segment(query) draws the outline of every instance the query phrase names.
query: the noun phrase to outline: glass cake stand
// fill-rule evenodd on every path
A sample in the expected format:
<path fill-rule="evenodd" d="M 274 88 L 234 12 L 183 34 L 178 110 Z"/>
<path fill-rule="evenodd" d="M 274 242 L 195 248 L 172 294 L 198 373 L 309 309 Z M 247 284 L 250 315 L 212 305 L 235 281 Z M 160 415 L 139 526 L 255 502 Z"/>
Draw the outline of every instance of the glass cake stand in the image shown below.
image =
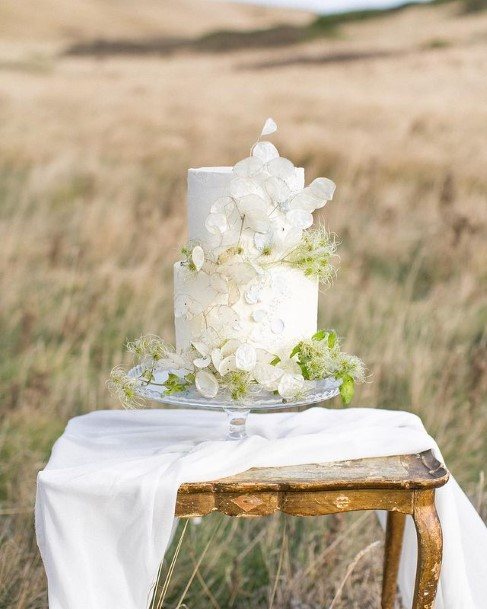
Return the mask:
<path fill-rule="evenodd" d="M 303 393 L 298 399 L 286 400 L 280 396 L 268 391 L 261 389 L 238 401 L 232 399 L 229 394 L 222 393 L 214 398 L 205 398 L 193 387 L 181 393 L 166 395 L 163 387 L 159 386 L 167 379 L 167 372 L 156 372 L 154 381 L 137 387 L 138 395 L 156 402 L 180 407 L 213 410 L 222 410 L 226 413 L 228 422 L 226 440 L 239 440 L 247 437 L 246 424 L 248 414 L 252 411 L 265 411 L 289 409 L 316 404 L 332 398 L 338 395 L 341 382 L 333 377 L 330 377 L 320 381 L 308 381 Z M 141 366 L 136 366 L 128 372 L 130 378 L 139 378 L 144 370 Z"/>

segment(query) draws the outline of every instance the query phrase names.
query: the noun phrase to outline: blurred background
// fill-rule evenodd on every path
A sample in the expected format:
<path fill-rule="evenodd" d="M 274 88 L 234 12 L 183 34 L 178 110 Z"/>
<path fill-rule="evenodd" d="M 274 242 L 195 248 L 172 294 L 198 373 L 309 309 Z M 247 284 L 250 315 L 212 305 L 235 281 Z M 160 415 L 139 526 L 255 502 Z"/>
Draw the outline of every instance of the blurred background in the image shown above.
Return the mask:
<path fill-rule="evenodd" d="M 335 285 L 321 296 L 320 325 L 335 327 L 345 339 L 345 347 L 365 359 L 371 382 L 358 388 L 354 404 L 404 409 L 417 413 L 438 441 L 450 467 L 485 518 L 487 514 L 484 469 L 487 456 L 485 263 L 486 257 L 487 14 L 484 0 L 458 0 L 387 9 L 386 2 L 260 2 L 261 6 L 202 0 L 86 0 L 80 4 L 68 0 L 1 0 L 0 15 L 0 609 L 38 609 L 47 607 L 45 580 L 32 529 L 35 479 L 69 418 L 95 409 L 119 407 L 108 395 L 104 384 L 112 366 L 123 361 L 124 340 L 151 332 L 173 339 L 172 266 L 186 237 L 186 168 L 204 165 L 231 165 L 246 155 L 268 115 L 280 125 L 274 140 L 282 155 L 305 167 L 308 181 L 323 174 L 338 183 L 336 198 L 321 213 L 329 228 L 341 236 L 341 268 Z M 371 513 L 308 520 L 279 516 L 253 522 L 211 517 L 189 525 L 164 606 L 189 608 L 378 609 L 382 546 L 382 534 Z M 315 13 L 276 7 L 297 5 Z"/>

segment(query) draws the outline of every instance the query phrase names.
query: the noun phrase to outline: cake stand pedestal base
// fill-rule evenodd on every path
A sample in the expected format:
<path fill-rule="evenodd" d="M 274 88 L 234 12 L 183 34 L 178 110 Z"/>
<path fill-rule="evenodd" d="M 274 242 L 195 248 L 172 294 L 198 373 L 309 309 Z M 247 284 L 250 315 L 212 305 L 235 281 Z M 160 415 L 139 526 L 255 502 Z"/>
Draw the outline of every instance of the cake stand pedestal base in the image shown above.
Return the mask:
<path fill-rule="evenodd" d="M 227 440 L 239 440 L 247 437 L 246 424 L 247 419 L 250 409 L 236 408 L 225 408 L 228 424 L 228 429 L 226 437 Z"/>
<path fill-rule="evenodd" d="M 185 408 L 225 411 L 227 419 L 227 429 L 225 439 L 233 441 L 247 438 L 246 423 L 248 415 L 252 411 L 266 412 L 276 410 L 288 410 L 300 407 L 309 407 L 330 399 L 338 395 L 341 381 L 331 377 L 317 381 L 307 381 L 302 393 L 298 398 L 286 400 L 270 391 L 263 390 L 257 394 L 246 397 L 245 401 L 236 401 L 222 391 L 214 398 L 204 398 L 193 386 L 179 393 L 167 394 L 164 384 L 168 377 L 168 371 L 163 370 L 153 372 L 152 381 L 147 381 L 144 376 L 146 370 L 143 366 L 139 365 L 131 369 L 128 374 L 129 378 L 137 380 L 135 392 L 141 397 L 149 399 L 159 403 Z"/>

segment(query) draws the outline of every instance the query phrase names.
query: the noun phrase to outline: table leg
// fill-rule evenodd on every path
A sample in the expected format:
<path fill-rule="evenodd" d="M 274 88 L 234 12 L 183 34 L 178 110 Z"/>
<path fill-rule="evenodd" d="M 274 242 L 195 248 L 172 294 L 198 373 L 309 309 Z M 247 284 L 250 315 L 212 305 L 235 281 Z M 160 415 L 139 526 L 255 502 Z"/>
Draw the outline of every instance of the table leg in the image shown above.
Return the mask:
<path fill-rule="evenodd" d="M 425 491 L 416 491 L 413 516 L 416 528 L 418 541 L 418 558 L 415 589 L 412 609 L 433 609 L 441 567 L 442 555 L 442 534 L 440 522 L 436 510 L 434 500 L 434 489 Z"/>
<path fill-rule="evenodd" d="M 406 515 L 399 512 L 389 511 L 387 517 L 387 524 L 385 542 L 384 560 L 382 590 L 382 598 L 381 605 L 382 609 L 393 609 L 395 605 L 395 600 L 397 592 L 397 578 L 400 560 L 405 522 Z"/>

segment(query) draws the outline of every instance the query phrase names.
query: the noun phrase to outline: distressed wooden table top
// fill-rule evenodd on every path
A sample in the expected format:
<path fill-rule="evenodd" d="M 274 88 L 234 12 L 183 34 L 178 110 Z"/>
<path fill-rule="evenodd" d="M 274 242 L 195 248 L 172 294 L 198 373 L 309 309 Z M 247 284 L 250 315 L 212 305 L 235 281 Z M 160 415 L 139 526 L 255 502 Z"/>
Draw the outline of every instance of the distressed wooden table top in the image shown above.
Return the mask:
<path fill-rule="evenodd" d="M 436 460 L 430 450 L 420 454 L 375 458 L 320 464 L 310 464 L 298 466 L 271 468 L 257 468 L 229 477 L 210 482 L 182 484 L 177 494 L 182 495 L 188 493 L 214 493 L 277 492 L 334 490 L 355 489 L 395 489 L 399 490 L 430 489 L 442 486 L 448 479 L 448 473 L 441 463 Z"/>

